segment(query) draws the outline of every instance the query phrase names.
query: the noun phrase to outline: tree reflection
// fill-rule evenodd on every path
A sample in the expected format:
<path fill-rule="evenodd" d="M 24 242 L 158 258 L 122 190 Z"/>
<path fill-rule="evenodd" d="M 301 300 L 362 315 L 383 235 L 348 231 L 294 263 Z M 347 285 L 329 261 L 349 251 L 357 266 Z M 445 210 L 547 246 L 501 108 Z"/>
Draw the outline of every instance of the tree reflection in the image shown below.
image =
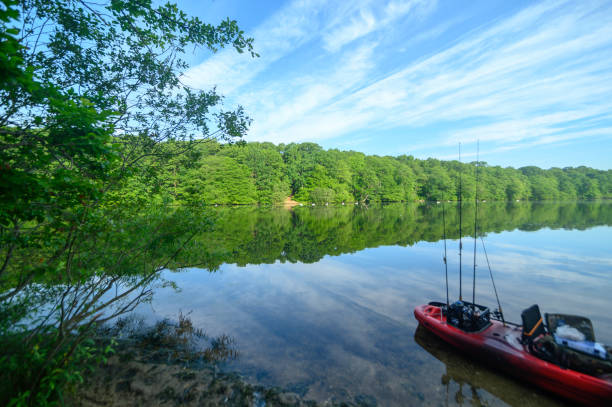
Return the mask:
<path fill-rule="evenodd" d="M 140 303 L 150 300 L 154 287 L 165 283 L 158 278 L 163 269 L 186 267 L 185 259 L 189 258 L 193 237 L 202 233 L 209 227 L 208 217 L 200 211 L 192 209 L 150 208 L 144 212 L 114 211 L 110 208 L 90 217 L 89 221 L 52 235 L 46 234 L 38 236 L 35 228 L 26 237 L 35 244 L 15 245 L 10 253 L 11 261 L 0 281 L 0 344 L 5 351 L 0 360 L 0 402 L 7 402 L 17 392 L 24 403 L 37 404 L 30 394 L 44 397 L 65 383 L 81 381 L 85 371 L 105 359 L 110 349 L 106 344 L 102 346 L 93 340 L 96 327 L 132 310 Z"/>
<path fill-rule="evenodd" d="M 214 270 L 224 263 L 232 263 L 242 266 L 248 264 L 269 264 L 279 261 L 311 263 L 317 262 L 325 256 L 356 252 L 364 249 L 386 245 L 412 245 L 421 241 L 436 242 L 443 236 L 442 205 L 391 204 L 383 206 L 374 206 L 300 207 L 296 207 L 291 212 L 281 208 L 259 207 L 219 207 L 213 212 L 215 227 L 195 237 L 199 250 L 195 250 L 192 263 L 199 263 L 202 267 Z M 612 204 L 607 202 L 585 203 L 522 203 L 487 203 L 479 206 L 479 233 L 484 234 L 518 229 L 528 231 L 549 228 L 584 229 L 595 226 L 612 224 Z M 448 239 L 459 239 L 458 214 L 455 204 L 446 204 L 446 234 Z M 472 231 L 464 225 L 473 224 L 473 206 L 464 203 L 463 216 L 463 234 L 467 237 Z"/>
<path fill-rule="evenodd" d="M 198 207 L 178 208 L 158 207 L 129 211 L 106 208 L 98 213 L 88 214 L 88 223 L 73 222 L 71 228 L 55 228 L 58 232 L 52 235 L 35 228 L 21 235 L 29 240 L 27 244 L 15 245 L 3 254 L 12 260 L 0 275 L 0 339 L 6 355 L 0 358 L 0 393 L 9 396 L 14 388 L 27 389 L 37 393 L 66 381 L 79 381 L 86 368 L 105 358 L 108 349 L 90 341 L 95 327 L 131 311 L 139 304 L 150 300 L 157 286 L 172 284 L 160 278 L 161 270 L 179 270 L 186 267 L 201 267 L 213 272 L 225 263 L 242 265 L 281 262 L 313 263 L 328 255 L 334 256 L 384 245 L 412 245 L 420 241 L 439 241 L 442 235 L 442 205 L 393 204 L 384 206 L 297 207 L 293 210 L 265 207 L 222 207 L 205 211 Z M 612 224 L 612 205 L 606 202 L 549 204 L 529 203 L 489 203 L 481 205 L 479 228 L 483 234 L 517 229 L 536 230 L 543 227 L 580 229 Z M 458 212 L 450 204 L 446 212 L 446 232 L 449 239 L 458 239 Z M 232 357 L 230 337 L 220 339 L 210 352 L 209 358 Z M 470 224 L 473 211 L 464 208 L 464 224 Z M 71 370 L 60 370 L 69 365 Z M 59 372 L 56 377 L 49 372 Z"/>

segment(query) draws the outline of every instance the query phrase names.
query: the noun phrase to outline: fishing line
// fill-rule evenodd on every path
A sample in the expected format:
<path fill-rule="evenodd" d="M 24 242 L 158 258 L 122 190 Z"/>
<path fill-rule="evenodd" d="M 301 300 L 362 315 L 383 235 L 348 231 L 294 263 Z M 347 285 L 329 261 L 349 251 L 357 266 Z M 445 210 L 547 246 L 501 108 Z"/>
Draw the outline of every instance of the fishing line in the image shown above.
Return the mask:
<path fill-rule="evenodd" d="M 448 277 L 447 256 L 446 234 L 445 227 L 445 212 L 444 203 L 442 203 L 443 221 L 443 228 L 444 250 L 444 259 L 443 257 L 445 268 L 446 290 L 446 299 L 447 307 L 449 307 L 449 298 Z"/>
<path fill-rule="evenodd" d="M 462 177 L 461 154 L 461 143 L 459 143 L 459 195 L 458 199 L 459 221 L 459 301 L 462 301 Z"/>
<path fill-rule="evenodd" d="M 474 247 L 473 280 L 473 293 L 472 306 L 475 311 L 475 289 L 476 267 L 476 259 L 477 237 L 477 226 L 478 204 L 478 176 L 479 170 L 478 172 L 479 164 L 479 139 L 477 142 L 477 158 L 475 172 L 476 183 L 475 184 L 475 209 L 474 232 Z"/>
<path fill-rule="evenodd" d="M 480 238 L 487 263 L 489 270 L 492 283 L 494 290 L 494 291 L 498 305 L 498 307 L 503 324 L 505 325 L 505 320 L 503 314 L 503 312 L 498 295 L 492 274 L 492 272 L 489 261 L 486 249 L 482 235 Z"/>

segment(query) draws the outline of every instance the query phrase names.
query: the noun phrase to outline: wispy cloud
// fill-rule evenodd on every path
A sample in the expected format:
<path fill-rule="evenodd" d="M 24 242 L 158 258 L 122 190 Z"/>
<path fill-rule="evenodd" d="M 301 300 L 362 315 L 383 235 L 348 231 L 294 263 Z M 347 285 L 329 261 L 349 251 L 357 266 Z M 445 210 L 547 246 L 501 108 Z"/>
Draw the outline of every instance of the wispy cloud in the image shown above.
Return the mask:
<path fill-rule="evenodd" d="M 365 80 L 367 75 L 374 66 L 373 59 L 375 44 L 366 44 L 359 48 L 343 55 L 339 60 L 338 66 L 331 70 L 323 77 L 315 75 L 302 77 L 291 86 L 277 92 L 273 91 L 265 109 L 257 109 L 253 112 L 255 120 L 252 130 L 254 134 L 260 134 L 263 139 L 286 142 L 331 137 L 345 132 L 349 123 L 354 128 L 364 121 L 354 116 L 349 122 L 342 112 L 336 111 L 323 112 L 319 109 L 334 100 L 341 99 L 345 93 L 357 87 Z M 251 95 L 252 100 L 244 100 L 254 106 L 261 94 Z"/>
<path fill-rule="evenodd" d="M 391 1 L 384 3 L 364 0 L 329 6 L 326 1 L 305 0 L 290 3 L 253 32 L 262 58 L 247 62 L 245 57 L 223 52 L 188 72 L 188 80 L 193 86 L 204 87 L 215 84 L 234 101 L 244 104 L 255 120 L 249 139 L 279 142 L 331 139 L 352 133 L 396 129 L 408 134 L 413 129 L 430 133 L 430 145 L 448 145 L 480 139 L 492 152 L 590 137 L 602 137 L 612 126 L 612 28 L 609 23 L 612 7 L 611 3 L 558 1 L 542 2 L 473 28 L 457 15 L 434 23 L 428 20 L 436 11 L 436 1 Z M 396 52 L 417 41 L 428 42 L 434 52 L 421 51 L 400 58 Z M 457 26 L 461 27 L 464 33 L 457 36 Z"/>
<path fill-rule="evenodd" d="M 198 88 L 206 88 L 217 85 L 223 93 L 230 94 L 241 86 L 250 82 L 254 77 L 276 61 L 299 47 L 316 36 L 319 29 L 320 16 L 326 3 L 322 0 L 299 0 L 291 3 L 277 12 L 262 25 L 249 35 L 257 39 L 256 48 L 261 57 L 253 59 L 244 54 L 238 54 L 232 49 L 223 50 L 201 64 L 190 69 L 185 75 L 183 79 L 188 85 Z"/>
<path fill-rule="evenodd" d="M 462 120 L 466 118 L 490 118 L 497 124 L 489 124 L 487 130 L 495 130 L 497 140 L 515 139 L 517 132 L 507 133 L 508 121 L 513 118 L 524 138 L 528 133 L 536 137 L 541 132 L 535 131 L 542 121 L 539 116 L 548 112 L 563 112 L 554 120 L 550 120 L 556 113 L 546 115 L 549 125 L 561 126 L 568 121 L 564 113 L 569 110 L 572 115 L 584 119 L 610 109 L 611 98 L 604 99 L 612 88 L 612 77 L 609 46 L 612 41 L 612 26 L 606 23 L 605 15 L 593 14 L 594 10 L 574 8 L 552 15 L 550 8 L 539 6 L 534 10 L 530 9 L 497 26 L 463 39 L 458 44 L 421 61 L 358 92 L 344 102 L 360 109 L 376 109 L 378 100 L 387 101 L 389 93 L 405 94 L 391 105 L 383 102 L 382 109 L 397 108 L 390 121 L 387 114 L 382 124 L 388 126 L 420 126 L 441 121 Z M 589 24 L 590 29 L 587 33 L 575 28 Z M 449 141 L 455 142 L 454 137 L 449 135 Z M 532 121 L 532 125 L 526 124 L 526 119 Z M 546 25 L 542 20 L 546 16 Z"/>
<path fill-rule="evenodd" d="M 346 44 L 371 32 L 376 28 L 377 23 L 376 19 L 369 10 L 360 10 L 357 16 L 352 19 L 349 23 L 334 30 L 324 37 L 324 47 L 329 51 L 336 51 Z"/>
<path fill-rule="evenodd" d="M 392 24 L 399 19 L 412 12 L 418 15 L 426 15 L 432 10 L 435 5 L 435 1 L 421 0 L 411 0 L 397 1 L 390 1 L 381 8 L 379 2 L 371 1 L 353 3 L 355 7 L 351 12 L 352 15 L 347 19 L 336 19 L 330 30 L 323 35 L 324 48 L 328 51 L 333 52 L 337 51 L 345 45 L 350 43 L 375 31 L 388 28 Z"/>

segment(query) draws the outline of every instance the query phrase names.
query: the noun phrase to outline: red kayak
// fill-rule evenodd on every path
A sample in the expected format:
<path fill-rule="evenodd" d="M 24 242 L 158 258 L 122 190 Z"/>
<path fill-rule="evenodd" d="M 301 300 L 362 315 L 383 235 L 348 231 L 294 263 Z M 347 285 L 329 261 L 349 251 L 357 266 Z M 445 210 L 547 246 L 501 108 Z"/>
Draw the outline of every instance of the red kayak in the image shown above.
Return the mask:
<path fill-rule="evenodd" d="M 596 377 L 550 363 L 531 354 L 528 347 L 521 338 L 524 334 L 521 326 L 505 323 L 491 318 L 479 331 L 470 332 L 460 329 L 447 322 L 446 314 L 442 311 L 443 304 L 437 303 L 417 306 L 414 311 L 415 316 L 421 325 L 448 343 L 465 353 L 483 360 L 499 368 L 520 379 L 574 401 L 588 405 L 612 405 L 612 379 Z"/>

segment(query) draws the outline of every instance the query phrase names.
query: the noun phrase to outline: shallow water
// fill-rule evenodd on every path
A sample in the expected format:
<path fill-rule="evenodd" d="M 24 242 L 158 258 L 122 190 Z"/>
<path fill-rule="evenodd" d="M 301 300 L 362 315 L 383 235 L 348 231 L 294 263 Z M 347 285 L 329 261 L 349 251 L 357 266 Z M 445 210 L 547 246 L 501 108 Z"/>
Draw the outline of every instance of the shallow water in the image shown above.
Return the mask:
<path fill-rule="evenodd" d="M 217 272 L 194 268 L 179 272 L 165 271 L 163 278 L 175 282 L 179 289 L 159 288 L 150 304 L 140 306 L 136 312 L 148 319 L 175 318 L 181 310 L 210 335 L 228 334 L 236 339 L 240 359 L 226 364 L 224 369 L 238 372 L 257 384 L 284 387 L 313 400 L 354 400 L 377 405 L 563 405 L 562 401 L 461 356 L 429 333 L 417 329 L 413 307 L 432 300 L 445 301 L 441 207 L 394 205 L 374 208 L 296 208 L 295 212 L 273 209 L 224 208 L 220 211 L 215 232 L 200 239 L 207 248 L 207 258 L 215 257 L 219 264 Z M 612 344 L 612 227 L 612 205 L 605 203 L 497 205 L 481 208 L 484 240 L 506 318 L 519 323 L 521 310 L 537 302 L 543 311 L 584 315 L 592 319 L 598 341 Z M 458 231 L 455 209 L 446 206 L 449 285 L 452 300 L 458 298 Z M 497 308 L 480 241 L 477 250 L 476 302 Z M 463 236 L 463 296 L 472 298 L 473 237 Z M 463 233 L 472 232 L 473 218 L 464 220 Z M 219 250 L 217 256 L 209 256 L 213 246 Z"/>

